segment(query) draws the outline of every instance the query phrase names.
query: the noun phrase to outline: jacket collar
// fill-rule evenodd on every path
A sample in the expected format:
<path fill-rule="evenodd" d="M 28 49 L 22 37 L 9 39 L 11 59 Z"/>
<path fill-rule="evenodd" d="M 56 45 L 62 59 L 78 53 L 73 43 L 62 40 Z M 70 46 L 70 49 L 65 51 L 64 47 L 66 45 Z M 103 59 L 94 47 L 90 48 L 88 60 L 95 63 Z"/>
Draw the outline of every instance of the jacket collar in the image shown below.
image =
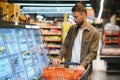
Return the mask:
<path fill-rule="evenodd" d="M 91 24 L 88 25 L 88 26 L 83 29 L 86 30 L 90 31 L 91 29 Z M 75 25 L 76 27 L 78 26 L 76 25 Z"/>
<path fill-rule="evenodd" d="M 91 30 L 90 25 L 84 28 L 86 29 L 83 30 L 87 30 L 90 31 Z"/>

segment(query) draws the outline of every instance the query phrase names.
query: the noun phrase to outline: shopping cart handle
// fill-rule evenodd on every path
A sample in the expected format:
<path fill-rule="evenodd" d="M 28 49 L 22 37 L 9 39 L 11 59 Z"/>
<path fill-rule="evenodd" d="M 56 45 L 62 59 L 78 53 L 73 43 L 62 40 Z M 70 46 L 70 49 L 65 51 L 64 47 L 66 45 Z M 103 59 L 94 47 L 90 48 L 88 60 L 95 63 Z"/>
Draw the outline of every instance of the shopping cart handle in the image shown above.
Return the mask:
<path fill-rule="evenodd" d="M 59 64 L 70 65 L 80 65 L 80 63 L 74 62 L 62 62 Z"/>
<path fill-rule="evenodd" d="M 80 65 L 80 63 L 74 62 L 62 62 L 59 64 L 68 65 Z M 49 63 L 52 64 L 52 62 Z"/>

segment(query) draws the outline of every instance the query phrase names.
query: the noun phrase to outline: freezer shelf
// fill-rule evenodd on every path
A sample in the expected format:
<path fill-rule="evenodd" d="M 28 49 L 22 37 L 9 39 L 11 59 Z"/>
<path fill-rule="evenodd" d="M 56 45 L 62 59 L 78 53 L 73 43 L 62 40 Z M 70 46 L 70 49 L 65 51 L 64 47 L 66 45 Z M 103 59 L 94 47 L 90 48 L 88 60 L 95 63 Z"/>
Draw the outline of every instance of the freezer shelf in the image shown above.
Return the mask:
<path fill-rule="evenodd" d="M 7 43 L 8 50 L 10 54 L 11 55 L 19 53 L 19 51 L 18 44 L 15 42 L 11 43 Z"/>
<path fill-rule="evenodd" d="M 18 73 L 22 71 L 23 72 L 24 71 L 25 73 L 24 67 L 22 61 L 22 60 L 19 54 L 15 56 L 13 56 L 11 57 L 11 61 L 13 68 L 16 74 L 17 73 Z"/>
<path fill-rule="evenodd" d="M 23 29 L 18 28 L 20 29 L 15 29 L 16 37 L 19 42 L 26 42 L 25 34 L 23 33 Z"/>
<path fill-rule="evenodd" d="M 8 59 L 7 58 L 5 59 L 0 60 L 0 80 L 3 80 L 1 79 L 6 80 L 14 80 L 14 75 L 12 71 L 11 66 Z"/>
<path fill-rule="evenodd" d="M 14 29 L 2 29 L 4 38 L 5 38 L 6 42 L 12 42 L 16 41 L 15 34 L 14 33 Z"/>
<path fill-rule="evenodd" d="M 27 69 L 27 73 L 30 80 L 35 79 L 37 79 L 37 76 L 35 71 L 33 67 L 34 66 L 31 66 L 26 68 Z"/>
<path fill-rule="evenodd" d="M 19 71 L 21 72 L 16 73 L 16 76 L 17 80 L 27 80 L 27 76 L 25 72 L 23 71 Z"/>
<path fill-rule="evenodd" d="M 44 48 L 43 45 L 43 43 L 41 39 L 42 38 L 41 35 L 40 31 L 36 29 L 35 30 L 33 29 L 19 28 L 15 27 L 17 28 L 0 28 L 0 80 L 30 80 L 34 79 L 37 80 L 41 74 L 42 72 L 42 70 L 46 64 L 45 61 L 41 60 L 43 59 L 44 56 L 40 56 L 39 52 L 41 52 L 41 50 L 44 52 L 45 49 L 41 49 L 40 51 L 38 48 L 39 43 L 41 46 L 40 47 Z M 37 34 L 38 39 L 37 39 L 40 43 L 37 42 L 36 40 L 35 31 L 37 31 L 38 36 Z M 42 59 L 40 59 L 41 57 Z"/>

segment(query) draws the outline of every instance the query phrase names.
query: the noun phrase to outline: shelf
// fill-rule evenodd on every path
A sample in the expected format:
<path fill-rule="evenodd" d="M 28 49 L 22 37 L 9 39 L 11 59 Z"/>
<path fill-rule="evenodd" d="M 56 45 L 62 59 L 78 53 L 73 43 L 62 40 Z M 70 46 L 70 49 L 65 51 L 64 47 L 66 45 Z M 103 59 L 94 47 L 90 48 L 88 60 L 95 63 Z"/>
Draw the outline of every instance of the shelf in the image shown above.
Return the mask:
<path fill-rule="evenodd" d="M 59 45 L 48 45 L 48 48 L 61 48 L 61 46 Z"/>
<path fill-rule="evenodd" d="M 107 33 L 106 36 L 119 36 L 119 34 L 111 34 Z"/>
<path fill-rule="evenodd" d="M 118 74 L 119 75 L 120 74 L 120 70 L 107 70 L 107 73 L 110 74 L 110 73 L 114 74 Z"/>
<path fill-rule="evenodd" d="M 49 31 L 49 34 L 48 33 L 44 33 L 41 35 L 49 35 L 49 36 L 56 35 L 61 36 L 61 33 L 56 34 L 58 33 L 50 33 Z"/>
<path fill-rule="evenodd" d="M 61 42 L 62 38 L 61 40 L 61 36 L 45 36 L 45 41 L 50 42 Z"/>
<path fill-rule="evenodd" d="M 53 44 L 48 44 L 47 47 L 50 48 L 61 48 L 61 45 Z"/>
<path fill-rule="evenodd" d="M 50 54 L 59 54 L 59 51 L 50 51 Z"/>
<path fill-rule="evenodd" d="M 49 56 L 58 56 L 58 54 L 46 54 Z"/>
<path fill-rule="evenodd" d="M 116 40 L 118 41 L 106 41 L 104 42 L 110 44 L 113 43 L 118 43 L 120 41 Z"/>
<path fill-rule="evenodd" d="M 55 40 L 51 39 L 47 39 L 44 41 L 51 42 L 61 42 L 61 40 Z"/>
<path fill-rule="evenodd" d="M 39 27 L 42 29 L 61 29 L 61 27 L 55 26 L 46 27 L 48 26 L 44 27 Z"/>
<path fill-rule="evenodd" d="M 58 55 L 60 53 L 54 52 L 50 52 L 50 54 L 57 54 Z"/>
<path fill-rule="evenodd" d="M 119 29 L 117 30 L 106 30 L 104 31 L 106 35 L 107 34 L 119 34 L 120 33 Z"/>
<path fill-rule="evenodd" d="M 101 55 L 101 59 L 102 59 L 108 62 L 109 64 L 109 62 L 112 63 L 120 63 L 120 55 L 118 56 L 112 56 L 114 55 L 108 56 L 109 55 L 105 56 L 107 55 Z"/>
<path fill-rule="evenodd" d="M 103 47 L 102 50 L 101 54 L 104 55 L 112 56 L 110 55 L 115 56 L 116 56 L 120 55 L 120 47 L 116 48 L 118 47 L 114 48 L 116 47 L 112 48 L 111 46 L 111 48 L 109 47 L 105 48 L 107 47 Z"/>
<path fill-rule="evenodd" d="M 101 58 L 120 58 L 120 55 L 100 55 Z"/>

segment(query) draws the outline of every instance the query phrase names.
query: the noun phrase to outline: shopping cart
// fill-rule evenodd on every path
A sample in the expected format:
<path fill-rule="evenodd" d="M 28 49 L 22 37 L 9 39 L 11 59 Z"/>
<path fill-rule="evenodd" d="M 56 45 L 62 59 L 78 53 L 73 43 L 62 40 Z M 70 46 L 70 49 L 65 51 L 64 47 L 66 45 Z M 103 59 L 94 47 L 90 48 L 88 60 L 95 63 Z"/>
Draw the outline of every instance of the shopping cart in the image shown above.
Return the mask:
<path fill-rule="evenodd" d="M 85 74 L 89 72 L 88 71 L 87 69 L 84 73 L 79 74 L 79 72 L 75 69 L 70 68 L 58 67 L 47 67 L 49 68 L 44 68 L 42 76 L 39 80 L 86 80 L 87 74 Z M 77 65 L 79 64 L 73 63 L 68 63 L 66 64 L 72 65 Z M 67 63 L 63 63 L 65 64 Z"/>

